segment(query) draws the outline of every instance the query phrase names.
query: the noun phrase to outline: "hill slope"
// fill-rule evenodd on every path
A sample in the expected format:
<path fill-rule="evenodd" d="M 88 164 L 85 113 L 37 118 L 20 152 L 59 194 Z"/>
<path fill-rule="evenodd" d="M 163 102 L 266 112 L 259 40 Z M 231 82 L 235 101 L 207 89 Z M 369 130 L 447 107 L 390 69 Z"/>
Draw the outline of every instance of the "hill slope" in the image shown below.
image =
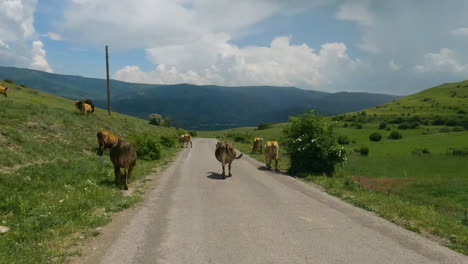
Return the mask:
<path fill-rule="evenodd" d="M 98 234 L 95 228 L 109 221 L 110 213 L 130 206 L 139 200 L 138 191 L 131 195 L 125 195 L 114 186 L 114 174 L 107 151 L 101 163 L 93 150 L 97 147 L 96 132 L 101 129 L 107 129 L 125 139 L 129 139 L 134 135 L 143 131 L 151 132 L 154 136 L 161 135 L 176 138 L 176 130 L 148 125 L 145 120 L 116 113 L 109 117 L 106 111 L 98 109 L 89 117 L 85 117 L 76 110 L 72 101 L 34 90 L 0 82 L 0 85 L 9 87 L 8 97 L 0 96 L 0 225 L 10 228 L 9 232 L 0 235 L 0 263 L 44 263 L 59 262 L 72 253 L 69 248 L 83 237 Z M 135 189 L 135 180 L 147 174 L 160 161 L 143 161 L 139 158 L 130 182 L 130 190 Z M 167 157 L 176 150 L 168 148 L 162 153 Z"/>
<path fill-rule="evenodd" d="M 111 80 L 112 100 L 112 107 L 114 111 L 145 118 L 153 112 L 172 117 L 175 121 L 175 125 L 189 129 L 204 129 L 208 130 L 228 128 L 242 126 L 256 125 L 261 122 L 285 122 L 289 116 L 294 115 L 313 109 L 325 115 L 331 115 L 359 110 L 388 102 L 398 98 L 397 96 L 361 93 L 329 93 L 305 90 L 289 87 L 258 86 L 254 87 L 227 87 L 208 85 L 197 86 L 188 84 L 168 85 L 155 85 L 128 83 Z M 0 79 L 10 78 L 17 83 L 72 99 L 93 98 L 99 107 L 106 107 L 106 81 L 102 79 L 84 78 L 85 77 L 53 74 L 32 70 L 7 67 L 0 67 Z"/>
<path fill-rule="evenodd" d="M 468 112 L 468 80 L 455 83 L 448 83 L 427 89 L 415 94 L 401 98 L 391 102 L 368 109 L 365 111 L 371 114 L 382 115 L 399 115 L 403 114 L 424 115 L 450 115 L 463 114 Z"/>

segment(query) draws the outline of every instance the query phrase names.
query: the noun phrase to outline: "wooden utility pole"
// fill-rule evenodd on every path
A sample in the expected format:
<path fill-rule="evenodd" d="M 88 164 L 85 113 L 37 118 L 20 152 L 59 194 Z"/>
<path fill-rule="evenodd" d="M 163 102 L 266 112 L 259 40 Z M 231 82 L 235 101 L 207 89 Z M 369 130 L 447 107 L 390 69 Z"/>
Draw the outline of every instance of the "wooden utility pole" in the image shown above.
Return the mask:
<path fill-rule="evenodd" d="M 111 115 L 111 109 L 110 92 L 110 87 L 109 70 L 108 53 L 108 47 L 106 44 L 105 48 L 106 56 L 106 67 L 107 85 L 107 95 L 108 115 Z"/>

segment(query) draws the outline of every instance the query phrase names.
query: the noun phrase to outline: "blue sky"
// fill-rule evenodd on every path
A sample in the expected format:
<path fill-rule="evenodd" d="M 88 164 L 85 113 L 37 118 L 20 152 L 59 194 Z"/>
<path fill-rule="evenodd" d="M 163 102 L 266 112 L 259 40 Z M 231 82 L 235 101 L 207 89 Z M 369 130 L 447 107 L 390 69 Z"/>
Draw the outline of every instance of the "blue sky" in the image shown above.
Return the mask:
<path fill-rule="evenodd" d="M 0 0 L 0 7 L 6 14 L 0 18 L 0 65 L 31 68 L 51 72 L 101 78 L 105 78 L 104 45 L 110 46 L 111 78 L 133 82 L 156 83 L 182 83 L 231 85 L 264 85 L 295 86 L 300 88 L 334 92 L 339 91 L 361 91 L 405 95 L 446 82 L 452 82 L 468 79 L 468 55 L 466 51 L 468 44 L 468 3 L 463 0 L 441 1 L 397 0 L 393 1 L 375 0 L 292 0 L 288 1 L 278 0 L 118 0 Z"/>

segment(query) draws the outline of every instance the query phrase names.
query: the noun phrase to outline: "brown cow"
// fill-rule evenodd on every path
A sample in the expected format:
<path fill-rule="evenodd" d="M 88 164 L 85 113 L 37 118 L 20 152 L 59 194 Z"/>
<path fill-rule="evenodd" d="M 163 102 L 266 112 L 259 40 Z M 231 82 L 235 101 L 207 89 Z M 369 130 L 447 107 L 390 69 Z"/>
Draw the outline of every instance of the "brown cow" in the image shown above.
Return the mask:
<path fill-rule="evenodd" d="M 124 170 L 125 184 L 125 190 L 128 190 L 128 180 L 130 177 L 132 170 L 136 163 L 137 156 L 135 150 L 128 141 L 122 140 L 117 137 L 106 130 L 102 130 L 97 133 L 97 137 L 99 146 L 97 153 L 98 155 L 102 156 L 105 150 L 109 148 L 110 150 L 110 158 L 113 164 L 114 168 L 115 178 L 116 184 L 120 189 L 121 181 L 121 173 L 120 169 L 123 168 Z"/>
<path fill-rule="evenodd" d="M 86 117 L 88 113 L 93 113 L 94 111 L 94 104 L 92 100 L 88 99 L 84 100 L 81 100 L 75 101 L 75 105 L 78 110 L 83 113 Z"/>
<path fill-rule="evenodd" d="M 233 146 L 234 145 L 230 142 L 217 142 L 215 153 L 215 156 L 218 161 L 221 162 L 223 171 L 222 174 L 224 180 L 225 178 L 225 166 L 226 162 L 228 164 L 229 172 L 229 177 L 232 177 L 231 169 L 231 165 L 234 159 L 238 159 L 242 157 L 243 156 L 242 152 L 237 158 L 236 155 L 236 151 Z"/>
<path fill-rule="evenodd" d="M 183 144 L 180 146 L 183 147 L 184 147 L 185 142 L 186 143 L 186 147 L 187 149 L 189 142 L 192 149 L 192 142 L 191 138 L 192 138 L 190 134 L 184 134 L 179 136 L 179 143 Z"/>
<path fill-rule="evenodd" d="M 2 94 L 6 97 L 7 97 L 8 87 L 6 87 L 0 86 L 0 94 Z"/>
<path fill-rule="evenodd" d="M 279 148 L 279 145 L 277 141 L 267 141 L 264 147 L 264 153 L 266 161 L 266 165 L 270 170 L 272 161 L 275 160 L 275 168 L 277 172 L 278 170 Z"/>
<path fill-rule="evenodd" d="M 255 138 L 253 141 L 253 143 L 251 153 L 252 154 L 259 151 L 261 154 L 262 152 L 263 138 Z"/>

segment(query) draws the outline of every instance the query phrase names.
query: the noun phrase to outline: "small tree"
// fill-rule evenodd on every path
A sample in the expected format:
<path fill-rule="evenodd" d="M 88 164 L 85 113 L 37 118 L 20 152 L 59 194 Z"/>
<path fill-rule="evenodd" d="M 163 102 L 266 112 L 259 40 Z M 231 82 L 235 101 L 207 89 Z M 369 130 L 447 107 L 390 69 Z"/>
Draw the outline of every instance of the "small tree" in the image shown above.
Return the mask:
<path fill-rule="evenodd" d="M 162 124 L 163 119 L 161 115 L 155 113 L 148 115 L 148 120 L 150 124 L 158 126 L 161 126 Z"/>
<path fill-rule="evenodd" d="M 369 137 L 369 138 L 371 141 L 375 141 L 377 142 L 381 140 L 382 138 L 381 134 L 379 132 L 376 132 L 372 133 Z"/>
<path fill-rule="evenodd" d="M 273 125 L 272 123 L 264 122 L 260 123 L 258 126 L 258 130 L 263 130 L 271 128 Z"/>
<path fill-rule="evenodd" d="M 173 122 L 171 118 L 169 117 L 165 117 L 163 120 L 162 125 L 166 127 L 172 127 L 172 122 Z"/>
<path fill-rule="evenodd" d="M 389 139 L 393 139 L 395 140 L 400 139 L 402 138 L 402 134 L 401 134 L 397 131 L 392 131 L 388 137 Z"/>
<path fill-rule="evenodd" d="M 338 146 L 337 139 L 334 133 L 332 124 L 327 122 L 312 111 L 296 117 L 290 117 L 289 123 L 285 128 L 283 132 L 288 143 L 286 147 L 291 160 L 290 171 L 293 174 L 303 173 L 324 174 L 330 175 L 334 172 L 336 164 L 344 162 L 346 158 L 345 152 L 343 148 Z"/>

